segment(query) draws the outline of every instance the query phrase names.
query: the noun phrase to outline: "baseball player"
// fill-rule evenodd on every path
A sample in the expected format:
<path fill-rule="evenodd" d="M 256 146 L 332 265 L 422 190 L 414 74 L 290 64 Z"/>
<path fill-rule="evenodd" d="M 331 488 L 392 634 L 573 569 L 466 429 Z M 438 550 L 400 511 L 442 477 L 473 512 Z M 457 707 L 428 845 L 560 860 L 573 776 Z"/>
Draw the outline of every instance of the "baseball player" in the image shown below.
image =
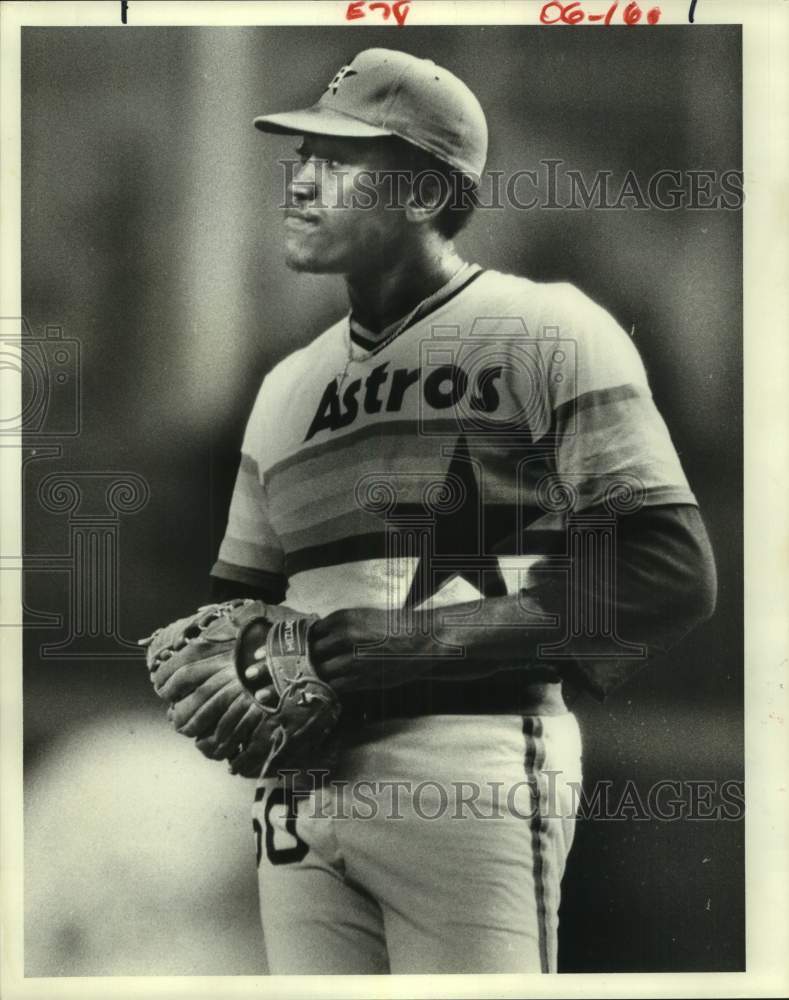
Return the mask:
<path fill-rule="evenodd" d="M 297 136 L 299 163 L 289 182 L 284 239 L 287 264 L 296 271 L 341 274 L 348 289 L 350 312 L 266 374 L 249 419 L 225 536 L 212 572 L 217 600 L 253 598 L 313 615 L 300 652 L 341 705 L 332 738 L 298 774 L 262 769 L 253 806 L 264 939 L 271 973 L 555 972 L 560 885 L 573 834 L 581 770 L 581 740 L 569 703 L 583 688 L 601 699 L 651 657 L 663 652 L 714 610 L 714 562 L 700 514 L 632 341 L 606 311 L 568 283 L 541 284 L 465 261 L 452 241 L 470 214 L 487 156 L 487 120 L 473 92 L 447 69 L 403 52 L 371 48 L 340 68 L 313 107 L 258 117 L 259 130 Z M 240 666 L 264 708 L 278 697 L 258 640 L 246 644 Z M 293 650 L 292 630 L 280 649 Z"/>

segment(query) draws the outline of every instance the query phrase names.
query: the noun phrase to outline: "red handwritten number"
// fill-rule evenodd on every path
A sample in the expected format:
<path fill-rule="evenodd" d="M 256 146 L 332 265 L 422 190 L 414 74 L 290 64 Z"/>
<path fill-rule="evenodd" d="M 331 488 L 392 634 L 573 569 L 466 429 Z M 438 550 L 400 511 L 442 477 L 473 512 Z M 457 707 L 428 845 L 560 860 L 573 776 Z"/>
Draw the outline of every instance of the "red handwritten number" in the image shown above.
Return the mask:
<path fill-rule="evenodd" d="M 403 26 L 410 9 L 406 0 L 397 0 L 392 6 L 392 11 L 399 26 Z"/>
<path fill-rule="evenodd" d="M 552 0 L 542 6 L 540 13 L 540 21 L 544 24 L 554 24 L 561 23 L 570 25 L 577 24 L 585 20 L 592 22 L 602 22 L 606 25 L 610 25 L 619 6 L 619 0 L 611 4 L 605 14 L 587 14 L 582 7 L 580 0 L 575 0 L 566 4 Z M 636 25 L 642 18 L 643 12 L 637 2 L 630 2 L 622 12 L 622 19 L 626 25 Z M 649 24 L 657 24 L 661 15 L 661 7 L 654 7 L 647 12 L 646 19 Z"/>
<path fill-rule="evenodd" d="M 554 24 L 562 18 L 563 10 L 563 5 L 553 0 L 552 1 L 544 5 L 540 13 L 540 21 L 544 24 Z M 550 8 L 558 8 L 558 15 L 552 19 L 554 20 L 549 19 L 548 12 Z"/>
<path fill-rule="evenodd" d="M 579 0 L 575 0 L 567 5 L 552 0 L 552 2 L 545 4 L 541 11 L 540 18 L 541 22 L 545 24 L 554 24 L 560 22 L 567 24 L 576 24 L 583 20 L 585 16 L 584 12 L 581 8 Z M 551 8 L 558 8 L 558 14 L 550 20 L 547 11 Z"/>
<path fill-rule="evenodd" d="M 388 20 L 393 14 L 398 26 L 403 26 L 409 12 L 408 0 L 396 0 L 390 3 L 383 0 L 375 0 L 367 5 L 366 0 L 351 0 L 346 9 L 345 20 L 354 20 L 366 17 L 366 6 L 370 13 L 379 11 L 384 21 Z"/>
<path fill-rule="evenodd" d="M 624 24 L 631 25 L 637 24 L 642 15 L 641 9 L 635 1 L 628 4 L 623 13 Z"/>

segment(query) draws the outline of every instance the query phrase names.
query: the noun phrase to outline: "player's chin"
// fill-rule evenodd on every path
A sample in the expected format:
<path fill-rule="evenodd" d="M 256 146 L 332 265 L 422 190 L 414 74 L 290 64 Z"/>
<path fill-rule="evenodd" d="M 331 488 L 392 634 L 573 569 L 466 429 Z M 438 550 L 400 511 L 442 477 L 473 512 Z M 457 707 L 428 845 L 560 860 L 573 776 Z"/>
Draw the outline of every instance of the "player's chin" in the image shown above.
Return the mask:
<path fill-rule="evenodd" d="M 295 272 L 308 273 L 322 273 L 325 269 L 321 266 L 320 262 L 297 254 L 286 254 L 285 261 L 287 267 Z"/>
<path fill-rule="evenodd" d="M 294 249 L 286 248 L 285 261 L 287 267 L 296 272 L 322 274 L 342 272 L 342 268 L 337 266 L 331 261 L 314 253 L 307 252 L 302 248 Z"/>

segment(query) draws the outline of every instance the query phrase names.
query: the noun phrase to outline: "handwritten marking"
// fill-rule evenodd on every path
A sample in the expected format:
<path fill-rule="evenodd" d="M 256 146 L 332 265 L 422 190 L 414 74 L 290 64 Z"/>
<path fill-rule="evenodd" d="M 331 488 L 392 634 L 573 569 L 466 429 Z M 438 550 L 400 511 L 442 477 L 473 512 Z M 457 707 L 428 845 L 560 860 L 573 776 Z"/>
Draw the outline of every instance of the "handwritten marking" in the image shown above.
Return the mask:
<path fill-rule="evenodd" d="M 596 23 L 602 23 L 607 26 L 611 24 L 619 7 L 619 1 L 612 3 L 604 13 L 600 12 L 591 13 L 586 11 L 582 5 L 581 0 L 574 0 L 568 3 L 563 3 L 558 0 L 552 0 L 544 4 L 540 13 L 540 21 L 544 24 L 555 24 L 560 23 L 570 25 L 579 24 L 583 22 Z M 620 16 L 622 22 L 626 25 L 634 25 L 639 23 L 644 16 L 644 12 L 638 3 L 634 0 L 625 7 Z M 656 6 L 649 9 L 646 13 L 646 22 L 651 25 L 658 24 L 662 13 L 661 8 Z"/>
<path fill-rule="evenodd" d="M 121 0 L 121 18 L 122 24 L 127 25 L 128 0 Z"/>
<path fill-rule="evenodd" d="M 366 17 L 367 13 L 380 12 L 382 19 L 386 22 L 393 15 L 398 27 L 403 27 L 410 9 L 408 0 L 394 0 L 394 2 L 383 2 L 383 0 L 374 0 L 368 3 L 364 0 L 351 0 L 346 10 L 345 16 L 346 20 L 358 20 Z"/>

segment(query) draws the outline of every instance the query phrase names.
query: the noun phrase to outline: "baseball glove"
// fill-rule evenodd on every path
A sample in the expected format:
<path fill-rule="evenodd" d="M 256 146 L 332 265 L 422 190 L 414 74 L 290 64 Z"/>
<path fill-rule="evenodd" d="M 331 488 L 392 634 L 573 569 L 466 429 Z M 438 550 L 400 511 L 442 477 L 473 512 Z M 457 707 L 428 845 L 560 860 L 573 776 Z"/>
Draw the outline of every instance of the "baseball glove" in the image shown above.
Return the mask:
<path fill-rule="evenodd" d="M 158 696 L 169 703 L 168 717 L 178 732 L 196 739 L 197 746 L 206 757 L 229 760 L 231 772 L 249 777 L 265 776 L 274 763 L 281 767 L 300 767 L 309 751 L 316 749 L 338 722 L 340 703 L 332 688 L 317 676 L 308 656 L 307 635 L 317 616 L 306 616 L 286 607 L 267 605 L 257 600 L 237 600 L 201 607 L 196 614 L 178 620 L 143 639 L 151 681 Z M 258 699 L 266 684 L 276 692 L 276 703 L 268 704 Z"/>

